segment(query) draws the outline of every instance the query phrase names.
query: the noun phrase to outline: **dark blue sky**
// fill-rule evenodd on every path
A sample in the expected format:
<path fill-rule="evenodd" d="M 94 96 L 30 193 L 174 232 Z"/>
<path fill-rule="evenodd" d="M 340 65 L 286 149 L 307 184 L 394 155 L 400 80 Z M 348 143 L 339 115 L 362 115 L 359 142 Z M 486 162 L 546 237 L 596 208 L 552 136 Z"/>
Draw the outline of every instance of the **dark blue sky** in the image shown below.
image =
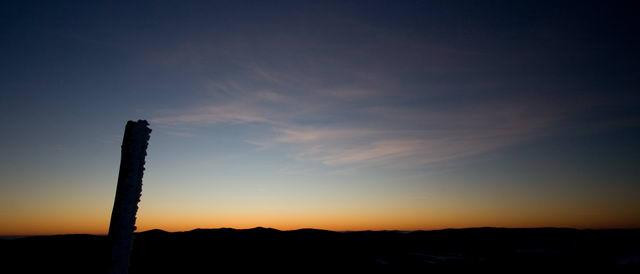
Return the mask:
<path fill-rule="evenodd" d="M 26 230 L 36 224 L 52 226 L 52 231 L 70 230 L 50 223 L 54 212 L 74 211 L 67 221 L 78 223 L 75 231 L 102 231 L 113 194 L 122 130 L 127 119 L 148 119 L 153 129 L 142 209 L 142 227 L 175 229 L 204 226 L 272 226 L 286 228 L 310 226 L 338 229 L 361 228 L 424 228 L 458 226 L 521 226 L 552 225 L 589 227 L 638 226 L 629 216 L 640 215 L 640 177 L 636 168 L 640 155 L 639 34 L 633 1 L 547 1 L 262 1 L 133 1 L 125 3 L 74 1 L 15 1 L 3 3 L 0 12 L 0 183 L 3 233 Z M 182 217 L 170 222 L 162 213 L 180 207 Z M 92 226 L 81 225 L 87 216 L 99 216 Z M 88 199 L 90 206 L 75 210 Z M 68 199 L 68 195 L 91 198 Z"/>

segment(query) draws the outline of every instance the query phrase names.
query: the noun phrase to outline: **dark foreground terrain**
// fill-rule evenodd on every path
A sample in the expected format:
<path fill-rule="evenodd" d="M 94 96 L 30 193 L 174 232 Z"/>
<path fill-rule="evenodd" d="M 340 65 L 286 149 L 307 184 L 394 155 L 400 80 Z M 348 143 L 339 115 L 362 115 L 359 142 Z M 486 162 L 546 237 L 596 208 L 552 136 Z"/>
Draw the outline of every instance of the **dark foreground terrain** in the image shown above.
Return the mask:
<path fill-rule="evenodd" d="M 187 232 L 170 233 L 158 230 L 136 233 L 130 273 L 231 273 L 255 271 L 266 273 L 293 272 L 297 273 L 357 271 L 358 272 L 418 273 L 465 270 L 480 271 L 486 270 L 516 272 L 565 271 L 590 271 L 640 273 L 640 230 L 583 230 L 550 228 L 522 229 L 481 228 L 407 232 L 387 231 L 337 232 L 307 229 L 288 231 L 261 228 L 243 230 L 227 229 L 199 229 Z M 57 236 L 42 236 L 0 240 L 0 253 L 2 260 L 2 273 L 104 273 L 108 263 L 109 251 L 106 237 L 89 235 L 61 235 Z"/>

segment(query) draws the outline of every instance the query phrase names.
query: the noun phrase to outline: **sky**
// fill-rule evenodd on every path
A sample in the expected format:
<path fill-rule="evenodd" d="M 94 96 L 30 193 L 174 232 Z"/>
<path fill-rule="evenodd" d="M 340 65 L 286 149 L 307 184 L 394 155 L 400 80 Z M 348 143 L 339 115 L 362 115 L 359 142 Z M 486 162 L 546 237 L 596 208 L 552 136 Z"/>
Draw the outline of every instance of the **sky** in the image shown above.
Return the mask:
<path fill-rule="evenodd" d="M 407 230 L 489 226 L 607 228 L 640 227 L 640 92 L 640 33 L 634 7 L 624 1 L 344 1 L 128 1 L 124 3 L 89 1 L 6 1 L 0 11 L 0 235 L 81 233 L 106 234 L 115 192 L 125 121 L 147 119 L 152 129 L 137 225 L 139 231 L 157 228 L 172 231 L 223 227 L 246 228 L 261 226 L 282 229 L 315 228 L 337 230 Z"/>

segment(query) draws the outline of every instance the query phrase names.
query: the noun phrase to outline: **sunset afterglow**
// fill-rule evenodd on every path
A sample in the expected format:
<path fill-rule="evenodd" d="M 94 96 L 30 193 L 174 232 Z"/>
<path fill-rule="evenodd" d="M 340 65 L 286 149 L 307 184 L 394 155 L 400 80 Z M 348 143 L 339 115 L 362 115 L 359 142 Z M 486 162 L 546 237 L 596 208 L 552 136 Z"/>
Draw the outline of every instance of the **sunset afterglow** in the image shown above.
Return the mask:
<path fill-rule="evenodd" d="M 0 89 L 0 235 L 107 234 L 115 192 L 124 126 L 127 120 L 147 119 L 152 128 L 137 224 L 138 230 L 184 231 L 199 228 L 234 228 L 271 227 L 284 230 L 311 228 L 334 230 L 412 230 L 471 227 L 529 227 L 640 228 L 640 99 L 638 85 L 638 49 L 623 11 L 613 7 L 566 7 L 571 13 L 558 13 L 548 4 L 481 4 L 468 9 L 424 0 L 416 4 L 369 1 L 321 1 L 302 6 L 298 1 L 238 3 L 242 1 L 189 4 L 156 3 L 144 8 L 133 3 L 116 6 L 88 3 L 72 6 L 46 2 L 28 9 L 19 5 L 3 8 Z"/>

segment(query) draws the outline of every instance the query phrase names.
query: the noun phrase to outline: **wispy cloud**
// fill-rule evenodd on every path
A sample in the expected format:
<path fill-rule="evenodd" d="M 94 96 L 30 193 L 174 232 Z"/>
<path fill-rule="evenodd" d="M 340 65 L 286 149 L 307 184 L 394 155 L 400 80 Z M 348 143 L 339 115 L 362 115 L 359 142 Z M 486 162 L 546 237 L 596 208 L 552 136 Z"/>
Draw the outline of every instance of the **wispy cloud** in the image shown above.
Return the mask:
<path fill-rule="evenodd" d="M 227 105 L 217 105 L 206 107 L 202 107 L 186 111 L 185 113 L 165 116 L 153 119 L 154 123 L 169 125 L 184 124 L 203 124 L 226 123 L 268 123 L 269 121 L 260 113 L 259 109 L 252 109 L 251 107 L 232 104 Z"/>
<path fill-rule="evenodd" d="M 498 149 L 548 134 L 559 123 L 570 114 L 571 110 L 546 107 L 543 101 L 501 100 L 489 100 L 471 104 L 464 102 L 445 108 L 435 106 L 388 102 L 389 93 L 379 90 L 368 91 L 354 87 L 327 88 L 307 85 L 305 90 L 298 93 L 294 91 L 284 92 L 275 90 L 288 85 L 285 80 L 276 79 L 263 69 L 248 69 L 253 79 L 262 79 L 274 84 L 265 89 L 258 89 L 248 84 L 218 84 L 217 88 L 232 92 L 225 97 L 210 104 L 182 110 L 156 117 L 152 122 L 163 125 L 173 125 L 252 124 L 266 125 L 270 132 L 257 134 L 262 137 L 246 141 L 262 149 L 284 146 L 294 149 L 293 158 L 299 161 L 313 161 L 329 166 L 380 164 L 404 161 L 417 165 L 425 165 L 458 159 Z"/>
<path fill-rule="evenodd" d="M 421 165 L 457 159 L 497 149 L 549 134 L 553 131 L 553 126 L 562 118 L 560 113 L 552 117 L 548 114 L 542 113 L 526 115 L 517 111 L 506 112 L 488 108 L 483 110 L 465 111 L 460 110 L 436 112 L 413 110 L 407 112 L 413 113 L 412 119 L 404 119 L 382 111 L 377 111 L 369 119 L 379 121 L 371 128 L 293 128 L 281 129 L 274 141 L 295 146 L 299 150 L 296 159 L 318 161 L 331 166 L 369 163 L 377 163 L 405 160 L 416 165 Z"/>
<path fill-rule="evenodd" d="M 473 51 L 467 46 L 443 47 L 443 43 L 400 33 L 386 33 L 376 36 L 365 36 L 363 44 L 349 42 L 316 40 L 305 33 L 297 33 L 298 39 L 282 34 L 277 37 L 263 37 L 258 47 L 239 36 L 232 36 L 220 43 L 206 40 L 198 43 L 219 45 L 214 49 L 184 47 L 184 53 L 173 53 L 172 63 L 184 60 L 180 65 L 191 66 L 204 75 L 204 88 L 210 95 L 188 108 L 165 111 L 154 118 L 153 123 L 168 126 L 202 126 L 218 124 L 261 124 L 261 132 L 246 142 L 264 150 L 279 147 L 291 148 L 293 158 L 299 161 L 311 161 L 330 166 L 406 163 L 424 165 L 455 160 L 503 148 L 552 134 L 567 124 L 568 120 L 592 106 L 597 100 L 573 98 L 576 92 L 563 92 L 563 88 L 574 88 L 556 83 L 555 74 L 544 81 L 536 81 L 549 76 L 543 73 L 529 79 L 520 72 L 515 80 L 504 74 L 514 70 L 512 59 L 523 58 L 519 63 L 529 63 L 532 55 L 509 55 L 510 62 L 502 62 L 502 53 L 489 50 Z M 213 76 L 206 67 L 214 61 L 228 66 Z M 364 33 L 381 33 L 367 26 L 357 26 Z"/>
<path fill-rule="evenodd" d="M 340 140 L 353 139 L 359 137 L 364 137 L 375 132 L 375 131 L 363 129 L 346 129 L 324 128 L 284 128 L 278 130 L 278 135 L 276 139 L 277 142 L 288 143 L 303 143 L 323 142 Z"/>

